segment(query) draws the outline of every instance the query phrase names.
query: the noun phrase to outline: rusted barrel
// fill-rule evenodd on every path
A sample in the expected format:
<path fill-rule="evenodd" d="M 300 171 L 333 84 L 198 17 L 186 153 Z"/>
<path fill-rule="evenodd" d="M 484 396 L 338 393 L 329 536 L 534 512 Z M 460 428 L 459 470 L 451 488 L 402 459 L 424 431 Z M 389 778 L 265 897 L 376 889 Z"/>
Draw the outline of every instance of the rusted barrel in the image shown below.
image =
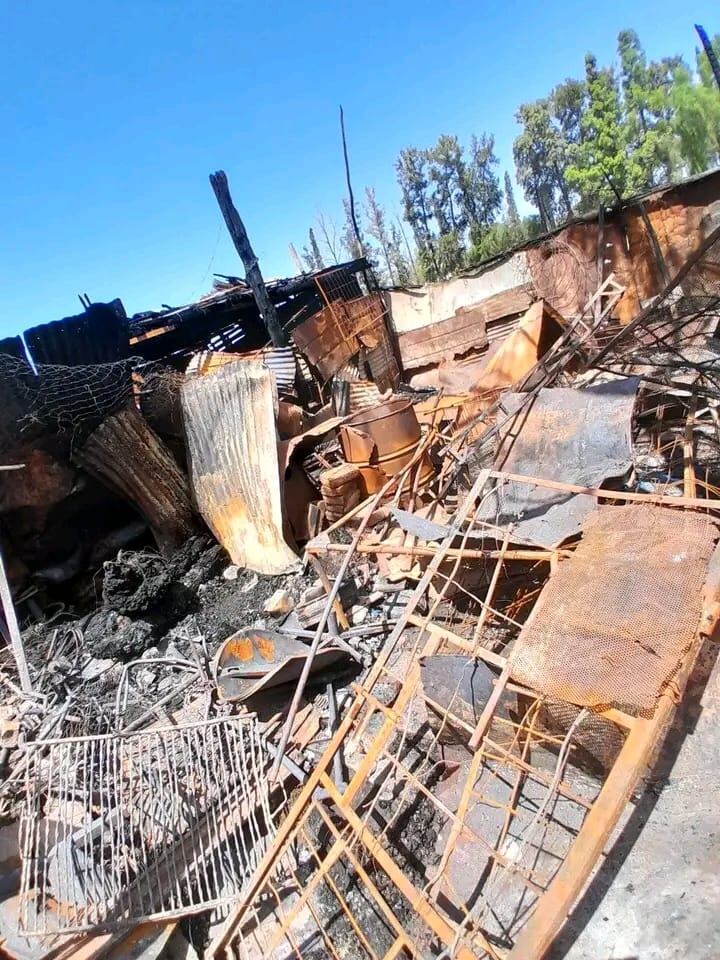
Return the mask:
<path fill-rule="evenodd" d="M 345 459 L 360 470 L 366 495 L 374 493 L 381 488 L 388 478 L 397 474 L 409 463 L 414 456 L 421 438 L 421 429 L 410 400 L 401 397 L 392 399 L 367 410 L 362 410 L 349 419 L 340 431 Z M 419 463 L 420 476 L 419 485 L 426 483 L 433 475 L 433 467 L 428 457 L 424 454 Z"/>

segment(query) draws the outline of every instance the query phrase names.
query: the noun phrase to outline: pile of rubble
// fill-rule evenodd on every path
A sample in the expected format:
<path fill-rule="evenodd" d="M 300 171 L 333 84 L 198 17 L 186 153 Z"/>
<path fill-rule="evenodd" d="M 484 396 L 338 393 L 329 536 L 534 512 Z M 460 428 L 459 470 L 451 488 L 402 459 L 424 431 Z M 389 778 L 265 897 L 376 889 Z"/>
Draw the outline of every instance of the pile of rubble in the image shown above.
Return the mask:
<path fill-rule="evenodd" d="M 156 368 L 125 368 L 88 414 L 78 415 L 68 464 L 132 505 L 141 522 L 98 568 L 98 553 L 85 549 L 81 565 L 58 562 L 55 577 L 26 577 L 30 553 L 11 555 L 0 576 L 7 642 L 2 654 L 0 845 L 4 861 L 0 932 L 4 953 L 14 957 L 445 957 L 540 958 L 560 929 L 655 750 L 696 660 L 720 613 L 720 347 L 719 230 L 709 234 L 629 323 L 617 320 L 625 289 L 610 273 L 576 314 L 566 317 L 542 297 L 517 310 L 510 331 L 490 348 L 443 349 L 434 386 L 403 383 L 386 305 L 365 267 L 316 277 L 323 305 L 296 318 L 288 345 L 240 353 L 215 343 L 158 383 Z M 41 456 L 3 474 L 9 501 L 26 469 L 28 492 L 76 483 L 48 465 L 47 443 Z M 14 400 L 35 403 L 49 374 L 39 369 L 35 385 L 17 375 Z M 405 339 L 416 354 L 422 337 Z"/>

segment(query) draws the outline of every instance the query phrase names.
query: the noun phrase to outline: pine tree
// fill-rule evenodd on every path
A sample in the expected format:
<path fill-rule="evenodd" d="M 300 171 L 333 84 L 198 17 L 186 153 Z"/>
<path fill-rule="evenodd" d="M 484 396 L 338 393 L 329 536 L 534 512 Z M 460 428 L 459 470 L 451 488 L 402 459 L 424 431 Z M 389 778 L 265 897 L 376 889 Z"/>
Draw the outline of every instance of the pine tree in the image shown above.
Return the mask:
<path fill-rule="evenodd" d="M 308 232 L 309 245 L 304 245 L 302 251 L 302 258 L 306 264 L 310 272 L 321 271 L 324 267 L 323 259 L 316 240 L 313 228 L 311 227 Z"/>
<path fill-rule="evenodd" d="M 379 261 L 382 265 L 381 273 L 385 273 L 385 276 L 381 276 L 381 280 L 388 282 L 394 286 L 397 280 L 393 263 L 393 257 L 391 248 L 392 242 L 385 223 L 385 215 L 376 198 L 374 188 L 366 187 L 365 211 L 366 215 L 367 231 L 370 237 L 376 241 L 379 249 Z"/>
<path fill-rule="evenodd" d="M 511 178 L 507 170 L 504 176 L 505 196 L 507 208 L 507 223 L 515 227 L 520 221 L 515 198 Z"/>
<path fill-rule="evenodd" d="M 617 82 L 611 68 L 598 69 L 596 58 L 591 53 L 585 57 L 586 75 L 586 105 L 580 121 L 581 138 L 576 150 L 574 160 L 567 171 L 568 184 L 578 191 L 582 210 L 596 209 L 600 203 L 611 204 L 616 203 L 618 194 L 622 197 L 627 196 L 630 181 L 628 160 L 626 155 L 620 98 Z"/>

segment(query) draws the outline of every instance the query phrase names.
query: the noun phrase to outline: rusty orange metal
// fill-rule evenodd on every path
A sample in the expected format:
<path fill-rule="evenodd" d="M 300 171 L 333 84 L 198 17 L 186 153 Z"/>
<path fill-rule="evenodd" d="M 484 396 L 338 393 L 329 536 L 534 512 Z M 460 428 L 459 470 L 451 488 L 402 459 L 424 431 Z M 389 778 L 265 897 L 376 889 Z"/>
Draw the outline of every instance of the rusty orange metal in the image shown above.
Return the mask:
<path fill-rule="evenodd" d="M 363 410 L 351 417 L 341 429 L 340 433 L 343 450 L 346 460 L 360 469 L 365 494 L 369 495 L 378 491 L 388 478 L 397 474 L 412 460 L 421 439 L 421 429 L 411 401 L 398 396 L 369 410 Z M 423 456 L 418 466 L 420 472 L 419 485 L 429 482 L 435 471 L 428 456 Z"/>

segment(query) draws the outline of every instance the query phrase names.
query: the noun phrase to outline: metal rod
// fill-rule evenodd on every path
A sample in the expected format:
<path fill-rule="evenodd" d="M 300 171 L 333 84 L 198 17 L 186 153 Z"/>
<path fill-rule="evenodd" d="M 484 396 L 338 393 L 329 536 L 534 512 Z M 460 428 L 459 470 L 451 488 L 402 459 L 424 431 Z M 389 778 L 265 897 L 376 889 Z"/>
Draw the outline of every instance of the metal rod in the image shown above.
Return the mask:
<path fill-rule="evenodd" d="M 21 687 L 24 693 L 31 694 L 33 690 L 24 649 L 2 555 L 2 551 L 0 549 L 0 598 L 5 619 L 10 636 L 11 647 L 15 658 Z"/>

